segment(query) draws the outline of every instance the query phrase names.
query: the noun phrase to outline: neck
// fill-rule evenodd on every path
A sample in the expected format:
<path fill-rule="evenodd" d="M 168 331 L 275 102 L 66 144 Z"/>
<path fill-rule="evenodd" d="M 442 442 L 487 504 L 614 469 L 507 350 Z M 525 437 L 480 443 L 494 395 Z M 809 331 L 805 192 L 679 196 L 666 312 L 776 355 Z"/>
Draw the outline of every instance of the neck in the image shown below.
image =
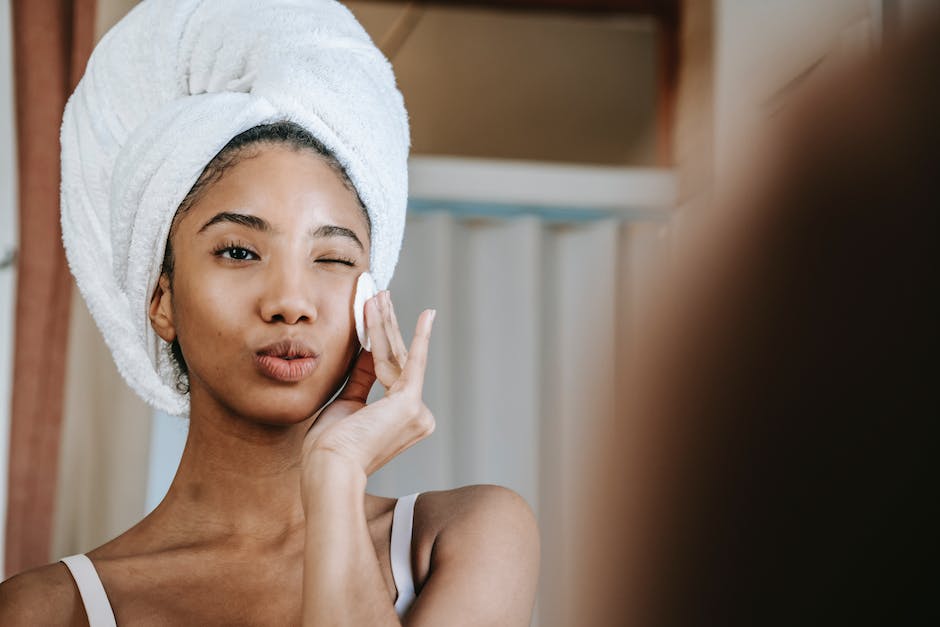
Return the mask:
<path fill-rule="evenodd" d="M 179 467 L 166 496 L 152 515 L 155 523 L 162 522 L 193 542 L 271 545 L 302 531 L 305 519 L 300 492 L 301 454 L 303 439 L 315 416 L 293 424 L 271 425 L 236 416 L 215 405 L 209 410 L 195 398 L 193 402 L 187 439 Z"/>

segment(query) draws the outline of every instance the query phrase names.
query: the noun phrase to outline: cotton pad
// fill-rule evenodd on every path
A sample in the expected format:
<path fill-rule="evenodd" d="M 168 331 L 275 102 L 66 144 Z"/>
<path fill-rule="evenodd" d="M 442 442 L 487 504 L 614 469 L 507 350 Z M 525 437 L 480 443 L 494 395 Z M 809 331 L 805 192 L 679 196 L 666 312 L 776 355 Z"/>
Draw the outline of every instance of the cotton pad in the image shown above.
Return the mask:
<path fill-rule="evenodd" d="M 356 293 L 354 299 L 354 314 L 357 333 L 360 343 L 365 351 L 371 351 L 370 341 L 366 331 L 364 307 L 366 302 L 377 293 L 377 288 L 372 275 L 368 272 L 364 272 L 359 276 L 356 287 Z"/>

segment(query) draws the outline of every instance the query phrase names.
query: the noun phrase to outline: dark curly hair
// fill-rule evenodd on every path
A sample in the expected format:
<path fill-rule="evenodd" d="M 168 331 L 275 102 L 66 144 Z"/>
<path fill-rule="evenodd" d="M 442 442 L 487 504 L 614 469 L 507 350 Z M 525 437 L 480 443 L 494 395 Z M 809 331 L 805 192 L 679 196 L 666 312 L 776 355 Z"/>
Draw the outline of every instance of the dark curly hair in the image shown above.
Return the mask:
<path fill-rule="evenodd" d="M 167 239 L 161 273 L 168 277 L 172 293 L 174 269 L 174 256 L 171 242 L 181 217 L 201 198 L 209 187 L 220 179 L 226 170 L 253 154 L 250 149 L 259 145 L 283 145 L 298 151 L 304 149 L 311 150 L 336 172 L 348 189 L 355 194 L 368 226 L 368 234 L 371 240 L 371 220 L 364 204 L 347 173 L 334 154 L 302 126 L 290 121 L 282 121 L 253 127 L 232 138 L 209 162 L 183 200 L 175 213 Z M 177 390 L 183 394 L 189 394 L 188 368 L 178 341 L 175 337 L 169 347 L 169 354 L 177 369 Z"/>

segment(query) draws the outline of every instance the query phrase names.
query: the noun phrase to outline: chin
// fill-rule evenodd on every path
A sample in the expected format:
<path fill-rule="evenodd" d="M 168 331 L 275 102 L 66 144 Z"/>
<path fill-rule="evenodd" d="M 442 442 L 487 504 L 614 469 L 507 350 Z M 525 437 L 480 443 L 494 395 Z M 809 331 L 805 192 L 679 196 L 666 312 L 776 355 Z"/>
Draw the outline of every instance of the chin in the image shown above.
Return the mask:
<path fill-rule="evenodd" d="M 244 377 L 231 373 L 231 379 L 217 382 L 221 385 L 202 385 L 217 402 L 225 406 L 230 413 L 255 422 L 275 426 L 287 426 L 300 423 L 313 417 L 335 394 L 344 383 L 343 376 L 319 377 L 315 375 L 306 379 L 301 383 L 286 383 L 276 381 L 251 373 Z"/>
<path fill-rule="evenodd" d="M 248 392 L 248 397 L 230 399 L 229 406 L 233 412 L 261 423 L 273 425 L 291 425 L 300 423 L 312 417 L 323 405 L 328 399 L 317 393 L 313 393 L 308 389 L 295 388 L 291 389 L 268 389 L 261 391 Z"/>
<path fill-rule="evenodd" d="M 273 424 L 297 424 L 309 419 L 318 411 L 324 403 L 318 399 L 311 399 L 309 397 L 305 400 L 275 399 L 258 409 L 255 414 L 259 420 Z"/>

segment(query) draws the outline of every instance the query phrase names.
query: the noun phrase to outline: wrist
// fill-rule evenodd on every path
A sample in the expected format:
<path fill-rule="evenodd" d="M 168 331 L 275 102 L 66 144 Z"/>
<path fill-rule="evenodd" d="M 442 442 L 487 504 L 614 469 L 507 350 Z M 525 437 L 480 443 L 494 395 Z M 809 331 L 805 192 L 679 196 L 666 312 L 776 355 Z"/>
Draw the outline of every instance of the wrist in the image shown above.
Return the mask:
<path fill-rule="evenodd" d="M 367 481 L 367 475 L 360 465 L 352 459 L 333 451 L 325 449 L 318 449 L 310 452 L 304 460 L 301 480 L 305 494 L 312 490 L 316 491 L 335 488 L 356 490 L 364 492 Z"/>

